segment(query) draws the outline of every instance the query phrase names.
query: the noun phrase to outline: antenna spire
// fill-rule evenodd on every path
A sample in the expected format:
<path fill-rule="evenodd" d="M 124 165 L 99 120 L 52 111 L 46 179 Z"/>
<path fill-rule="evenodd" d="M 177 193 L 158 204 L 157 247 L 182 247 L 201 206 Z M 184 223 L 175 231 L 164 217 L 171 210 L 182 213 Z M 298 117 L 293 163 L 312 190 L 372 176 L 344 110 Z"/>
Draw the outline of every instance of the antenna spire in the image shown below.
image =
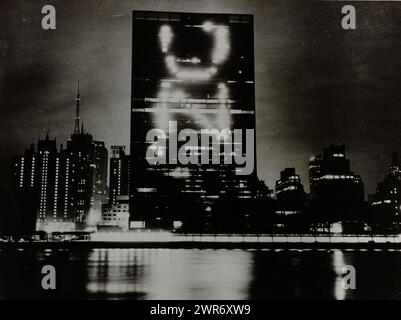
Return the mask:
<path fill-rule="evenodd" d="M 80 119 L 80 100 L 79 83 L 79 79 L 78 82 L 77 90 L 76 103 L 76 110 L 75 119 L 74 134 L 79 134 L 80 128 L 79 129 Z"/>

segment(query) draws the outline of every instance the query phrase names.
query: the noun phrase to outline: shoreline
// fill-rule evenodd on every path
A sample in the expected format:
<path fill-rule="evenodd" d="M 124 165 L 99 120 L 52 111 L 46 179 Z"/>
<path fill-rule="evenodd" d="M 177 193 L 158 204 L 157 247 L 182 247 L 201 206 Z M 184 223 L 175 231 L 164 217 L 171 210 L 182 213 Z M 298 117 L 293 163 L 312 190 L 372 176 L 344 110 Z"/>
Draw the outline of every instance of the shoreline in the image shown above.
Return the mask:
<path fill-rule="evenodd" d="M 4 242 L 0 243 L 0 250 L 21 250 L 38 249 L 42 250 L 51 249 L 85 250 L 98 249 L 109 249 L 113 248 L 118 249 L 187 249 L 240 249 L 244 250 L 249 249 L 282 249 L 315 250 L 322 249 L 326 250 L 337 249 L 366 250 L 401 250 L 401 243 L 379 243 L 375 242 L 359 243 L 346 243 L 342 242 L 334 243 L 314 242 L 310 243 L 292 242 L 221 242 L 201 241 L 187 242 L 183 241 L 169 242 L 147 241 L 124 242 L 120 241 L 80 241 L 62 242 L 52 241 L 44 242 Z"/>

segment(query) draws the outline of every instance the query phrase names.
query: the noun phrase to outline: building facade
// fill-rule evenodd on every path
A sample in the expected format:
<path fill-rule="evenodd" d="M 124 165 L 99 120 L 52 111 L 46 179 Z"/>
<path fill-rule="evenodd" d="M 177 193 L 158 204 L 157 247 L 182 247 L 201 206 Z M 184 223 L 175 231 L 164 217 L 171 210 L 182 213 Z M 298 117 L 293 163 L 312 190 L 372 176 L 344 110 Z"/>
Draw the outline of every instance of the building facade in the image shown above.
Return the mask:
<path fill-rule="evenodd" d="M 21 213 L 28 225 L 24 228 L 27 233 L 36 230 L 61 231 L 73 230 L 75 219 L 72 200 L 71 179 L 71 164 L 68 152 L 61 147 L 59 152 L 56 146 L 56 140 L 49 139 L 49 134 L 47 134 L 45 140 L 38 140 L 38 149 L 36 152 L 33 145 L 22 155 L 15 158 L 14 165 L 14 181 L 17 199 L 20 199 Z"/>
<path fill-rule="evenodd" d="M 151 226 L 171 226 L 173 221 L 181 220 L 188 225 L 194 220 L 206 225 L 223 224 L 236 215 L 240 216 L 247 215 L 245 202 L 254 198 L 256 182 L 256 169 L 254 131 L 255 127 L 254 66 L 253 43 L 253 17 L 249 15 L 229 15 L 133 11 L 133 22 L 132 101 L 131 112 L 131 185 L 130 199 L 131 220 L 145 221 Z M 239 167 L 243 168 L 244 164 L 236 159 L 248 155 L 247 163 L 251 169 L 244 174 L 238 174 Z M 206 145 L 201 143 L 205 131 L 209 134 Z M 152 137 L 148 134 L 156 130 L 157 134 Z M 160 144 L 154 145 L 156 139 Z"/>
<path fill-rule="evenodd" d="M 398 229 L 401 221 L 401 166 L 397 154 L 394 152 L 392 157 L 392 161 L 387 175 L 382 182 L 377 184 L 376 192 L 373 197 L 371 203 L 373 211 L 372 214 L 371 221 L 373 225 L 379 225 L 386 229 Z"/>
<path fill-rule="evenodd" d="M 361 219 L 361 212 L 364 202 L 364 187 L 361 177 L 351 170 L 350 160 L 346 158 L 345 149 L 344 145 L 333 145 L 324 149 L 323 153 L 311 158 L 309 165 L 309 174 L 311 198 L 314 202 L 316 211 L 316 218 L 329 221 L 352 220 L 357 220 Z"/>
<path fill-rule="evenodd" d="M 306 195 L 304 188 L 301 182 L 300 176 L 295 172 L 295 168 L 286 168 L 280 172 L 280 179 L 276 181 L 276 193 L 277 205 L 276 214 L 281 215 L 289 215 L 300 214 L 303 210 L 305 205 Z"/>
<path fill-rule="evenodd" d="M 95 175 L 94 152 L 93 138 L 91 134 L 84 133 L 83 126 L 81 132 L 72 134 L 70 140 L 67 141 L 67 148 L 71 163 L 71 177 L 72 202 L 74 205 L 74 213 L 77 226 L 80 225 L 85 226 L 91 208 L 94 204 L 94 185 Z"/>
<path fill-rule="evenodd" d="M 102 212 L 102 218 L 98 226 L 98 230 L 117 229 L 124 231 L 128 231 L 129 227 L 129 196 L 128 195 L 124 196 L 116 196 L 116 203 L 111 205 L 104 204 Z"/>
<path fill-rule="evenodd" d="M 94 193 L 99 197 L 102 202 L 106 201 L 108 193 L 107 182 L 108 184 L 108 151 L 103 141 L 94 141 L 94 154 L 95 174 L 94 189 Z"/>
<path fill-rule="evenodd" d="M 109 201 L 110 205 L 117 204 L 117 197 L 122 196 L 129 196 L 130 184 L 130 178 L 131 164 L 130 156 L 125 153 L 125 146 L 111 146 L 110 172 L 110 180 L 109 197 Z"/>

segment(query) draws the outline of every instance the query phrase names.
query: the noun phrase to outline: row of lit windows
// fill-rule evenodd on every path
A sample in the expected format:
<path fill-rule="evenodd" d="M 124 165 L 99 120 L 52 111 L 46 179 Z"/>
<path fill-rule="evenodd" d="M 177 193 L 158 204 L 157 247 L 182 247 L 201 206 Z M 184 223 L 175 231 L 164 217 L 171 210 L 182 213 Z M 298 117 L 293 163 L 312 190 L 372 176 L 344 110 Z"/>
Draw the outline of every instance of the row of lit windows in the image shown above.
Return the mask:
<path fill-rule="evenodd" d="M 279 189 L 280 190 L 276 190 L 276 192 L 277 194 L 285 191 L 296 190 L 297 190 L 297 187 L 295 186 L 289 186 L 287 187 L 286 187 L 281 190 Z"/>
<path fill-rule="evenodd" d="M 282 180 L 278 180 L 276 184 L 277 186 L 281 186 L 279 185 L 286 183 L 290 181 L 296 181 L 296 182 L 300 181 L 300 179 L 298 175 L 294 176 L 291 176 L 287 178 Z"/>
<path fill-rule="evenodd" d="M 22 156 L 21 160 L 21 164 L 20 179 L 20 187 L 23 187 L 23 181 L 24 165 L 24 159 Z"/>
<path fill-rule="evenodd" d="M 45 214 L 46 206 L 46 200 L 47 182 L 47 163 L 48 161 L 47 156 L 46 154 L 44 161 L 44 166 L 42 169 L 42 181 L 41 192 L 40 207 L 40 211 L 42 214 L 43 215 Z"/>
<path fill-rule="evenodd" d="M 32 162 L 31 173 L 31 187 L 33 187 L 34 183 L 34 178 L 35 162 L 35 158 L 32 158 Z"/>
<path fill-rule="evenodd" d="M 351 175 L 325 175 L 317 179 L 329 180 L 338 179 L 352 179 L 359 180 L 359 178 L 355 176 Z"/>
<path fill-rule="evenodd" d="M 123 221 L 127 219 L 122 218 L 105 218 L 102 220 L 107 221 Z"/>

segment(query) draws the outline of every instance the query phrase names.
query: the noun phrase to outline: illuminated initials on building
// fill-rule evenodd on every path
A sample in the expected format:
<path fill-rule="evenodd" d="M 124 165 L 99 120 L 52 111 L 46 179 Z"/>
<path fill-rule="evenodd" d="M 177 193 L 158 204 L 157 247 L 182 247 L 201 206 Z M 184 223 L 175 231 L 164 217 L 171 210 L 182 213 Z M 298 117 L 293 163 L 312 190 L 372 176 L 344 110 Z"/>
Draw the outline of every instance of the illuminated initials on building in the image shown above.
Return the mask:
<path fill-rule="evenodd" d="M 218 74 L 220 65 L 226 61 L 230 51 L 229 36 L 229 30 L 227 26 L 216 25 L 208 21 L 200 25 L 192 26 L 201 29 L 212 37 L 214 41 L 213 47 L 210 58 L 211 63 L 207 62 L 207 67 L 201 67 L 200 64 L 206 64 L 206 61 L 202 61 L 199 57 L 176 57 L 172 51 L 171 46 L 174 40 L 174 34 L 172 28 L 168 25 L 160 26 L 159 37 L 161 51 L 163 52 L 166 69 L 172 79 L 168 80 L 162 81 L 159 93 L 159 102 L 158 106 L 159 110 L 157 120 L 159 128 L 165 130 L 168 125 L 169 116 L 168 103 L 174 103 L 179 104 L 181 108 L 185 108 L 185 113 L 190 114 L 204 129 L 230 129 L 230 119 L 228 106 L 229 102 L 228 91 L 226 84 L 222 82 L 217 84 L 216 91 L 209 95 L 212 99 L 207 98 L 207 103 L 211 103 L 218 106 L 217 119 L 217 128 L 201 109 L 206 107 L 206 100 L 191 98 L 186 91 L 181 88 L 187 84 L 200 83 L 206 83 Z"/>

